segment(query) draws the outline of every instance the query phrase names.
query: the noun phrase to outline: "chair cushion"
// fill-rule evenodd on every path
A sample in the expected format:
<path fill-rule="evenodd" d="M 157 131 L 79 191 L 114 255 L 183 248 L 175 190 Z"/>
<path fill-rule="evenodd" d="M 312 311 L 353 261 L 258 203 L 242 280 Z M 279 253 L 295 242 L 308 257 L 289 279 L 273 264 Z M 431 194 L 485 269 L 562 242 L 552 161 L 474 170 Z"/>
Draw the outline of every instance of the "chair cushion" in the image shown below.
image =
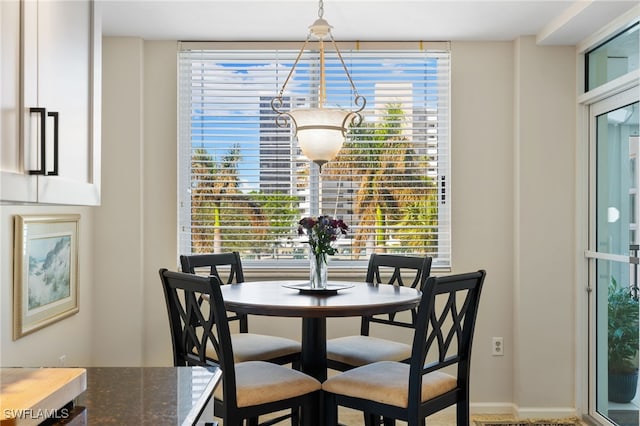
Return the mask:
<path fill-rule="evenodd" d="M 300 352 L 301 348 L 300 343 L 290 339 L 274 336 L 264 335 L 249 333 L 236 333 L 231 335 L 235 362 L 256 361 L 267 360 Z M 214 360 L 217 360 L 217 355 L 212 347 L 208 347 L 206 352 L 207 356 Z"/>
<path fill-rule="evenodd" d="M 374 337 L 368 336 L 354 335 L 327 340 L 327 358 L 336 361 L 357 367 L 380 361 L 403 361 L 410 358 L 412 349 L 410 345 Z"/>
<path fill-rule="evenodd" d="M 323 383 L 322 389 L 329 392 L 378 402 L 403 408 L 408 408 L 408 383 L 410 366 L 406 363 L 383 361 L 356 368 L 333 376 Z M 436 371 L 427 374 L 423 377 L 422 390 L 422 402 L 426 401 L 443 394 L 456 388 L 457 380 L 454 376 Z"/>
<path fill-rule="evenodd" d="M 284 366 L 262 361 L 251 361 L 235 364 L 236 380 L 236 395 L 238 408 L 274 402 L 320 390 L 321 386 L 319 381 L 299 371 Z M 222 400 L 223 392 L 221 383 L 216 389 L 214 393 L 215 398 Z"/>

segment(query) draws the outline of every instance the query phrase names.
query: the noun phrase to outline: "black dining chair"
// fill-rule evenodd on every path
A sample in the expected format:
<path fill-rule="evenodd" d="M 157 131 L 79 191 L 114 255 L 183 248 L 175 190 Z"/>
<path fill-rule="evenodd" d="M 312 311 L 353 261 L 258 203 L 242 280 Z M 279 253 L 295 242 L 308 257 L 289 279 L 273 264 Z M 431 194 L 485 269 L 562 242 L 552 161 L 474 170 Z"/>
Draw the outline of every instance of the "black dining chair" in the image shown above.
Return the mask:
<path fill-rule="evenodd" d="M 440 277 L 430 277 L 425 284 L 417 316 L 410 362 L 383 361 L 370 364 L 337 374 L 323 383 L 326 426 L 335 426 L 338 419 L 338 405 L 365 412 L 365 425 L 375 425 L 381 416 L 386 426 L 394 425 L 396 420 L 407 422 L 408 426 L 424 426 L 426 417 L 451 405 L 456 405 L 456 425 L 469 426 L 469 387 L 471 350 L 481 291 L 486 274 L 484 270 L 476 272 Z"/>
<path fill-rule="evenodd" d="M 414 328 L 417 308 L 410 311 L 411 318 L 407 320 L 400 318 L 395 313 L 375 316 L 362 316 L 360 335 L 346 336 L 327 340 L 327 364 L 329 368 L 340 371 L 345 371 L 360 366 L 379 361 L 398 361 L 409 360 L 411 353 L 411 345 L 370 335 L 371 324 L 374 323 L 397 327 Z M 412 256 L 379 254 L 372 254 L 369 261 L 366 278 L 366 282 L 384 285 L 408 286 L 421 289 L 430 274 L 432 260 L 430 256 Z"/>
<path fill-rule="evenodd" d="M 292 425 L 297 425 L 300 411 L 310 413 L 318 410 L 321 384 L 314 378 L 294 369 L 264 361 L 236 362 L 234 355 L 234 347 L 218 278 L 214 275 L 207 277 L 161 269 L 160 274 L 168 312 L 175 366 L 218 366 L 222 371 L 222 381 L 214 393 L 214 414 L 222 419 L 225 426 L 242 426 L 245 420 L 251 425 L 258 425 L 259 417 L 288 409 L 291 413 L 267 420 L 260 425 L 269 425 L 292 416 Z M 216 352 L 215 360 L 210 357 L 210 349 Z M 207 303 L 198 302 L 206 298 Z"/>
<path fill-rule="evenodd" d="M 228 313 L 228 321 L 239 321 L 239 333 L 233 333 L 232 338 L 234 345 L 234 354 L 237 362 L 256 360 L 273 362 L 279 364 L 292 364 L 294 368 L 299 368 L 301 352 L 301 344 L 293 339 L 275 336 L 252 333 L 248 333 L 248 315 Z M 241 259 L 238 251 L 221 253 L 186 255 L 180 255 L 181 270 L 186 273 L 216 276 L 223 284 L 244 283 L 244 276 Z M 215 360 L 215 353 L 210 354 Z"/>

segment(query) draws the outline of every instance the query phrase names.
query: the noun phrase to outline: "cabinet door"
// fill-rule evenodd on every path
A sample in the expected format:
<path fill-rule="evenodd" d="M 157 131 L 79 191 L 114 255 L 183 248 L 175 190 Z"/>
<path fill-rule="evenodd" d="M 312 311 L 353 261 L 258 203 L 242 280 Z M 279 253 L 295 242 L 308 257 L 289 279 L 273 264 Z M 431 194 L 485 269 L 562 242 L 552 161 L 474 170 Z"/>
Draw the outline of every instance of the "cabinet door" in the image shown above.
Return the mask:
<path fill-rule="evenodd" d="M 21 5 L 19 0 L 2 0 L 0 4 L 0 200 L 15 202 L 37 202 L 37 177 L 25 174 L 25 161 L 23 147 L 20 141 L 20 16 L 20 9 Z"/>
<path fill-rule="evenodd" d="M 94 132 L 94 126 L 98 127 L 99 117 L 94 114 L 100 108 L 93 108 L 99 98 L 94 93 L 96 53 L 93 46 L 100 42 L 101 33 L 94 36 L 96 21 L 93 1 L 38 1 L 37 6 L 37 105 L 47 110 L 46 131 L 48 142 L 58 136 L 58 157 L 57 176 L 38 176 L 38 202 L 94 205 L 99 204 L 99 168 L 94 160 L 100 156 L 99 145 L 100 135 Z M 47 143 L 46 166 L 47 173 L 55 168 L 54 161 L 53 143 Z M 25 14 L 25 29 L 29 28 L 33 14 Z M 31 106 L 26 96 L 33 96 L 25 90 L 25 111 Z M 57 129 L 53 118 L 52 113 L 57 114 Z M 25 44 L 29 41 L 25 30 Z M 34 147 L 33 138 L 29 143 Z M 25 69 L 25 77 L 30 71 Z M 34 114 L 30 114 L 32 123 Z"/>
<path fill-rule="evenodd" d="M 101 27 L 96 3 L 88 0 L 68 1 L 24 0 L 20 2 L 21 50 L 20 74 L 22 79 L 19 110 L 21 135 L 19 143 L 8 151 L 8 163 L 16 163 L 14 158 L 18 157 L 17 164 L 2 165 L 3 179 L 1 199 L 12 201 L 35 201 L 41 203 L 96 205 L 100 202 L 100 85 Z M 23 200 L 5 194 L 5 179 L 22 182 L 25 187 L 36 181 L 36 197 Z M 33 177 L 30 170 L 40 171 Z M 57 139 L 57 151 L 53 146 Z"/>

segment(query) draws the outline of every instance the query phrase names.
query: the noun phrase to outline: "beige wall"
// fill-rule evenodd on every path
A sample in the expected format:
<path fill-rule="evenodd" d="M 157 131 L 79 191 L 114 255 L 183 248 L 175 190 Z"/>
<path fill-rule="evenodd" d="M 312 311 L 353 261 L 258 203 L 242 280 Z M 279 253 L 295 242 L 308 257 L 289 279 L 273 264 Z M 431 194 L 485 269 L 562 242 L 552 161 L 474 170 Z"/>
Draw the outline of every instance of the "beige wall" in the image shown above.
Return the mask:
<path fill-rule="evenodd" d="M 573 266 L 575 250 L 575 142 L 576 68 L 573 47 L 536 47 L 533 38 L 521 38 L 514 44 L 515 92 L 515 109 L 518 113 L 515 126 L 514 151 L 515 182 L 515 237 L 514 314 L 514 371 L 514 403 L 528 411 L 526 415 L 536 417 L 535 407 L 571 407 L 575 405 L 575 394 L 567 391 L 575 382 L 575 276 Z M 544 375 L 532 366 L 538 365 L 544 367 Z M 538 385 L 531 387 L 532 381 Z"/>
<path fill-rule="evenodd" d="M 0 211 L 0 284 L 0 366 L 50 366 L 55 367 L 61 365 L 59 358 L 65 354 L 67 366 L 88 365 L 92 360 L 92 343 L 94 339 L 94 332 L 92 328 L 96 320 L 93 314 L 94 306 L 93 300 L 94 228 L 93 209 L 88 207 L 28 206 L 2 205 Z M 51 214 L 80 214 L 78 237 L 78 277 L 79 313 L 55 323 L 12 342 L 13 310 L 13 247 L 14 235 L 13 228 L 15 215 L 49 215 Z"/>
<path fill-rule="evenodd" d="M 452 186 L 453 197 L 452 206 L 453 258 L 454 272 L 485 268 L 487 274 L 478 316 L 472 361 L 471 396 L 473 403 L 489 404 L 488 411 L 496 412 L 495 405 L 511 411 L 513 376 L 513 258 L 513 124 L 515 113 L 513 106 L 513 43 L 491 43 L 452 43 Z M 505 353 L 503 357 L 491 357 L 491 338 L 504 337 Z"/>
<path fill-rule="evenodd" d="M 485 268 L 488 272 L 480 309 L 474 345 L 471 398 L 474 412 L 518 411 L 532 414 L 574 415 L 574 355 L 573 200 L 575 105 L 575 55 L 572 48 L 536 47 L 530 37 L 513 42 L 452 42 L 452 173 L 453 273 Z M 86 284 L 92 313 L 83 319 L 94 324 L 92 335 L 84 322 L 79 333 L 85 346 L 91 341 L 91 358 L 87 349 L 77 358 L 94 365 L 170 365 L 172 361 L 165 306 L 158 277 L 159 267 L 177 268 L 177 233 L 176 60 L 177 42 L 144 41 L 134 38 L 105 38 L 103 61 L 103 204 L 94 210 L 95 253 L 86 273 L 95 280 Z M 2 258 L 2 356 L 2 365 L 21 364 L 20 352 L 26 348 L 6 341 L 8 277 Z M 254 320 L 251 330 L 300 338 L 300 321 L 293 319 L 271 318 Z M 329 337 L 357 332 L 357 320 L 337 319 L 328 322 Z M 48 330 L 36 333 L 30 343 L 45 348 L 40 358 L 56 360 Z M 505 357 L 491 357 L 491 337 L 504 337 Z M 61 330 L 74 330 L 78 315 L 61 323 Z M 2 231 L 8 230 L 8 217 L 2 212 Z"/>
<path fill-rule="evenodd" d="M 178 232 L 177 221 L 177 106 L 177 55 L 175 42 L 154 42 L 145 44 L 144 61 L 145 65 L 144 76 L 144 176 L 144 245 L 145 333 L 143 337 L 145 344 L 145 362 L 150 365 L 171 365 L 172 361 L 166 307 L 161 288 L 158 271 L 162 267 L 173 269 L 177 268 L 177 236 Z"/>
<path fill-rule="evenodd" d="M 144 307 L 143 268 L 144 254 L 144 168 L 142 139 L 144 134 L 143 127 L 143 78 L 144 62 L 143 57 L 144 45 L 141 39 L 112 39 L 103 44 L 103 132 L 102 167 L 103 171 L 101 207 L 95 209 L 96 260 L 94 269 L 95 283 L 95 324 L 96 338 L 93 343 L 93 364 L 115 366 L 143 365 Z"/>

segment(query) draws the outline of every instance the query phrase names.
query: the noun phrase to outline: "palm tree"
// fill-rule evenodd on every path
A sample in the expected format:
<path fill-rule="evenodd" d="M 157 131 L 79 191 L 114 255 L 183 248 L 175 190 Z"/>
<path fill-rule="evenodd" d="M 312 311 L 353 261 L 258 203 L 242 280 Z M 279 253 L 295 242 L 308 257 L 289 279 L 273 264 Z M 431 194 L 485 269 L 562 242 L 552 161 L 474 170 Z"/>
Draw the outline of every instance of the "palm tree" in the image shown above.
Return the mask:
<path fill-rule="evenodd" d="M 339 180 L 345 178 L 359 180 L 354 205 L 354 213 L 357 218 L 357 226 L 352 247 L 354 256 L 358 257 L 363 248 L 373 243 L 376 250 L 385 250 L 385 244 L 391 238 L 399 239 L 402 245 L 418 246 L 426 240 L 434 238 L 434 234 L 421 231 L 421 225 L 431 226 L 438 216 L 432 213 L 436 207 L 434 185 L 428 178 L 420 173 L 419 163 L 423 162 L 414 147 L 413 142 L 402 132 L 406 117 L 399 104 L 388 104 L 384 115 L 379 123 L 366 123 L 350 130 L 350 139 L 334 161 L 326 165 L 324 173 L 326 178 Z M 400 232 L 401 227 L 408 227 L 409 232 Z"/>
<path fill-rule="evenodd" d="M 202 148 L 195 150 L 192 160 L 192 178 L 196 183 L 192 191 L 192 252 L 220 252 L 224 249 L 229 250 L 237 250 L 255 247 L 255 240 L 265 237 L 268 227 L 268 220 L 265 216 L 259 203 L 254 200 L 251 195 L 243 193 L 240 189 L 240 182 L 238 170 L 238 164 L 241 158 L 239 147 L 236 143 L 218 163 L 215 159 Z"/>
<path fill-rule="evenodd" d="M 213 158 L 204 148 L 198 148 L 193 151 L 191 162 L 191 180 L 196 184 L 192 184 L 191 197 L 191 244 L 193 253 L 200 253 L 215 252 L 210 233 L 204 224 L 213 223 L 216 230 L 215 223 L 219 224 L 219 211 L 212 201 L 212 189 L 214 184 L 213 180 L 215 175 L 211 172 L 215 165 Z"/>

